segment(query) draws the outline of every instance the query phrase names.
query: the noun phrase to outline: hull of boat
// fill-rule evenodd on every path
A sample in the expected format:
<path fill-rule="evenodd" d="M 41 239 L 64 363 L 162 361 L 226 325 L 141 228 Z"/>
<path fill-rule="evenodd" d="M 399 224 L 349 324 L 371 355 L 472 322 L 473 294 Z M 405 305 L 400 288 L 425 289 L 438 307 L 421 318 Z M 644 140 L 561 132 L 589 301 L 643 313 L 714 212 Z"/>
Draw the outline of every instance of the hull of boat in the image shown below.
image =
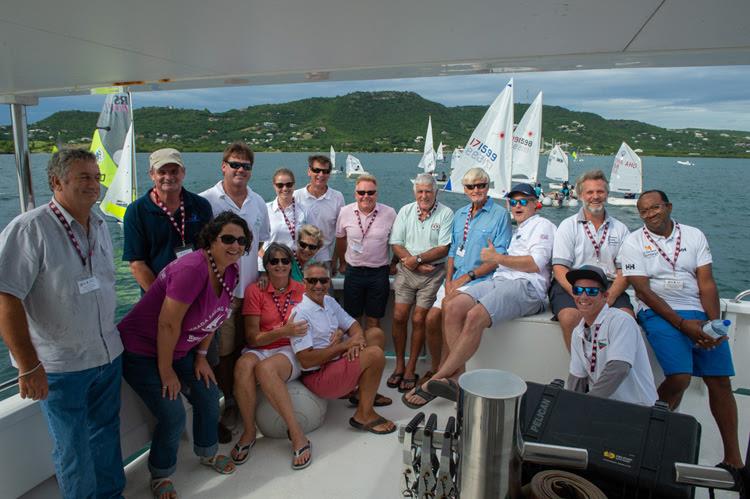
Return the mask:
<path fill-rule="evenodd" d="M 350 172 L 346 173 L 346 178 L 357 178 L 364 175 L 369 175 L 369 173 L 365 171 L 359 171 L 357 172 Z"/>
<path fill-rule="evenodd" d="M 620 206 L 631 206 L 635 207 L 637 203 L 637 199 L 629 199 L 613 197 L 609 197 L 607 201 L 609 205 Z"/>

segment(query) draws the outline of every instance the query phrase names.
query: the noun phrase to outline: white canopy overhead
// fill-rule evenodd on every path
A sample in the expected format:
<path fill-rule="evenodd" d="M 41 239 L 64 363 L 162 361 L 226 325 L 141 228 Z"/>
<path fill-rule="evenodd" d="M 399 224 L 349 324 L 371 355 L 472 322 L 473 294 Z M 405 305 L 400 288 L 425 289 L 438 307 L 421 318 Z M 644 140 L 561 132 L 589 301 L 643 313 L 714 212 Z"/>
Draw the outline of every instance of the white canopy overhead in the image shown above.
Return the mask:
<path fill-rule="evenodd" d="M 730 65 L 750 63 L 750 3 L 746 0 L 628 0 L 464 0 L 383 0 L 376 2 L 341 0 L 170 0 L 92 1 L 4 0 L 0 15 L 0 102 L 19 98 L 87 93 L 90 88 L 124 83 L 134 91 L 333 80 L 353 80 L 479 73 L 629 67 Z"/>

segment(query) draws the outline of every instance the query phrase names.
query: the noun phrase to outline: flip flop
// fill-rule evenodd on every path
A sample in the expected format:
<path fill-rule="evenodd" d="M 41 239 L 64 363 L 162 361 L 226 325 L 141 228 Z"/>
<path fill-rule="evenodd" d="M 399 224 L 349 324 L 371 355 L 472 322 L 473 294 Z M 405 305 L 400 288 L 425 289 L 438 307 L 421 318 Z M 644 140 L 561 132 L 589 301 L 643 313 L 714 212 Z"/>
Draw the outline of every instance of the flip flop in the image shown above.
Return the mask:
<path fill-rule="evenodd" d="M 377 393 L 375 397 L 374 404 L 372 404 L 376 407 L 390 406 L 393 403 L 392 399 L 388 397 L 381 394 Z M 348 400 L 349 404 L 353 407 L 359 405 L 359 398 L 357 393 L 349 397 Z"/>
<path fill-rule="evenodd" d="M 312 460 L 312 443 L 308 440 L 307 444 L 297 450 L 293 451 L 292 465 L 291 466 L 293 470 L 299 470 L 303 469 L 307 467 L 311 464 Z M 300 457 L 305 451 L 309 451 L 309 459 L 301 464 L 295 464 L 294 460 Z"/>
<path fill-rule="evenodd" d="M 256 443 L 255 439 L 246 445 L 242 445 L 238 442 L 234 447 L 230 455 L 232 462 L 236 465 L 240 465 L 245 463 L 249 459 L 250 455 L 250 451 Z M 242 458 L 235 458 L 236 455 L 242 455 Z"/>
<path fill-rule="evenodd" d="M 386 385 L 390 388 L 398 388 L 403 378 L 403 373 L 397 373 L 393 372 L 389 377 L 386 383 Z"/>
<path fill-rule="evenodd" d="M 420 403 L 416 403 L 412 402 L 407 399 L 409 392 L 405 393 L 402 397 L 402 403 L 408 407 L 412 409 L 419 409 L 427 404 L 436 398 L 436 396 L 429 392 L 425 391 L 419 385 L 415 387 L 413 394 L 418 396 L 422 398 L 426 402 Z"/>
<path fill-rule="evenodd" d="M 455 402 L 458 398 L 459 388 L 456 382 L 449 378 L 446 382 L 432 380 L 427 383 L 427 391 L 434 396 L 438 396 Z"/>
<path fill-rule="evenodd" d="M 418 380 L 417 384 L 422 385 L 423 385 L 433 377 L 435 373 L 432 370 L 428 371 Z"/>
<path fill-rule="evenodd" d="M 381 416 L 370 422 L 366 423 L 361 423 L 357 421 L 352 417 L 349 421 L 349 424 L 356 429 L 369 432 L 374 434 L 383 435 L 392 433 L 396 431 L 395 423 L 392 428 L 388 430 L 376 430 L 375 427 L 390 421 Z"/>
<path fill-rule="evenodd" d="M 415 376 L 412 378 L 408 378 L 404 377 L 401 381 L 397 390 L 401 393 L 405 393 L 411 390 L 416 386 L 419 377 L 415 372 Z"/>
<path fill-rule="evenodd" d="M 235 472 L 236 468 L 231 458 L 226 456 L 217 454 L 212 457 L 203 457 L 200 459 L 200 463 L 211 468 L 218 473 L 225 475 L 231 474 Z M 231 468 L 227 468 L 231 464 Z"/>
<path fill-rule="evenodd" d="M 161 499 L 162 495 L 169 494 L 176 498 L 177 494 L 172 481 L 168 478 L 160 478 L 156 479 L 151 479 L 151 491 L 153 495 L 154 499 Z"/>

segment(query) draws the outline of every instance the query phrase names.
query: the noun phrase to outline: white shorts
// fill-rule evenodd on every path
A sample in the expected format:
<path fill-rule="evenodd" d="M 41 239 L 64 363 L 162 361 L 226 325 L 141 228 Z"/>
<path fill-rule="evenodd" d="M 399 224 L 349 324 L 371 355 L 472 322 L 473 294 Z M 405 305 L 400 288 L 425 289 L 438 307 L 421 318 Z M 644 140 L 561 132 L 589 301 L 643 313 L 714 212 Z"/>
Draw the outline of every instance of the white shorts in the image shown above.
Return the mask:
<path fill-rule="evenodd" d="M 442 302 L 445 297 L 445 284 L 443 283 L 438 290 L 435 299 L 434 303 L 431 308 L 442 309 Z M 462 292 L 468 287 L 472 285 L 481 282 L 485 281 L 469 281 L 469 283 L 456 289 Z"/>
<path fill-rule="evenodd" d="M 531 282 L 525 279 L 508 279 L 492 278 L 470 286 L 461 288 L 462 292 L 470 296 L 487 310 L 493 324 L 510 320 L 520 317 L 531 315 L 541 312 L 544 308 L 544 301 L 538 298 Z"/>
<path fill-rule="evenodd" d="M 270 349 L 258 349 L 244 348 L 241 353 L 243 355 L 248 354 L 253 354 L 261 361 L 265 360 L 276 354 L 280 354 L 287 357 L 292 366 L 292 370 L 287 382 L 297 379 L 301 373 L 301 367 L 291 346 L 287 345 L 281 347 Z"/>

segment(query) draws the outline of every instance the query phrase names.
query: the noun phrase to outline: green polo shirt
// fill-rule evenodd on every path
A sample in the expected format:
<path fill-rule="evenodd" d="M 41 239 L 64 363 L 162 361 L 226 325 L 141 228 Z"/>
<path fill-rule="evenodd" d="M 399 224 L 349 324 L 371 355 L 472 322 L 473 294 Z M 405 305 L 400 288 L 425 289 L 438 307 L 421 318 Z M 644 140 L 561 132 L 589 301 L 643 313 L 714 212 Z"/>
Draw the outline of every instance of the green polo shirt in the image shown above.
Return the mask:
<path fill-rule="evenodd" d="M 392 228 L 390 244 L 403 246 L 410 254 L 415 255 L 423 253 L 435 247 L 451 245 L 453 213 L 450 208 L 438 202 L 436 207 L 429 217 L 423 221 L 419 221 L 417 203 L 413 202 L 402 207 L 399 211 Z M 444 262 L 446 258 L 443 258 L 432 263 L 439 263 Z"/>

